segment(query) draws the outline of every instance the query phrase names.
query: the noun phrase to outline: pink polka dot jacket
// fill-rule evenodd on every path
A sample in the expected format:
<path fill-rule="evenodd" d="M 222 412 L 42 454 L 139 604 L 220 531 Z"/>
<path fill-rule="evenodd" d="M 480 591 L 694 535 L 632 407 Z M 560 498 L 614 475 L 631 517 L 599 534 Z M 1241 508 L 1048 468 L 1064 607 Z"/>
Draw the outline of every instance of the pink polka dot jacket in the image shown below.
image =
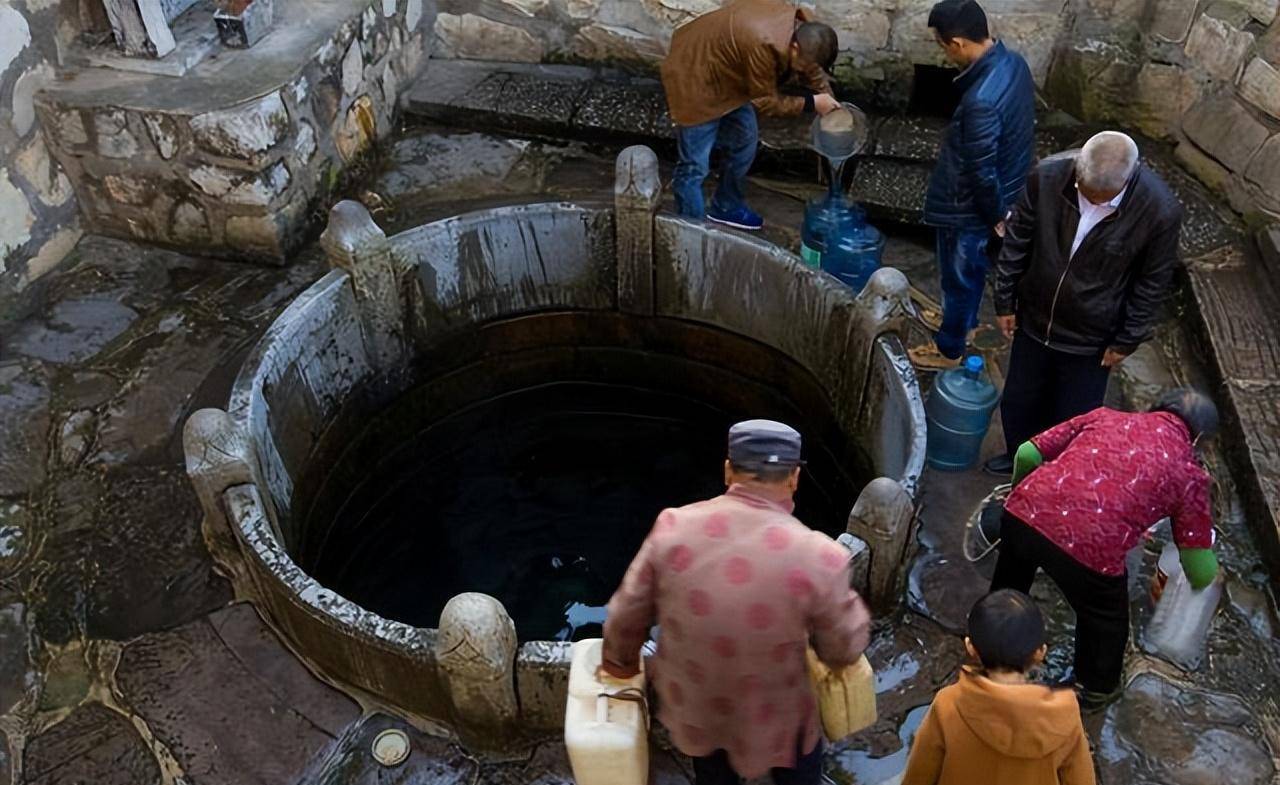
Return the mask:
<path fill-rule="evenodd" d="M 805 645 L 811 640 L 820 659 L 834 668 L 854 663 L 868 645 L 870 616 L 862 599 L 850 589 L 849 552 L 825 535 L 811 530 L 791 515 L 792 501 L 769 498 L 764 488 L 736 484 L 722 497 L 661 513 L 609 604 L 604 633 L 604 667 L 619 677 L 633 674 L 639 665 L 640 650 L 655 619 L 661 628 L 656 653 L 646 665 L 657 696 L 657 714 L 678 749 L 691 756 L 704 756 L 724 748 L 736 772 L 747 778 L 763 775 L 771 768 L 793 766 L 798 753 L 811 751 L 819 735 L 817 708 L 806 670 Z"/>
<path fill-rule="evenodd" d="M 1009 496 L 1004 509 L 1048 538 L 1085 567 L 1104 575 L 1117 576 L 1125 573 L 1125 557 L 1151 526 L 1167 516 L 1172 519 L 1175 541 L 1180 548 L 1210 548 L 1213 543 L 1210 495 L 1211 479 L 1197 461 L 1187 427 L 1178 416 L 1167 412 L 1129 413 L 1099 407 L 1031 439 L 1045 460 Z"/>

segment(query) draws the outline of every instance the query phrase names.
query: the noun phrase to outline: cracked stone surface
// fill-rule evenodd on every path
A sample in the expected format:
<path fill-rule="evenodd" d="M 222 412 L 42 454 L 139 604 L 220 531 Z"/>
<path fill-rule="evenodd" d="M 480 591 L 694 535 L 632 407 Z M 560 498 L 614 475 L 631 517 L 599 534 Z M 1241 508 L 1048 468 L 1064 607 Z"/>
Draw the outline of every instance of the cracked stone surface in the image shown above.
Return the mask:
<path fill-rule="evenodd" d="M 19 602 L 0 608 L 0 714 L 8 712 L 24 695 L 33 684 L 32 663 L 29 656 L 29 636 L 25 618 L 25 606 Z"/>
<path fill-rule="evenodd" d="M 299 785 L 327 785 L 340 782 L 346 785 L 416 785 L 421 782 L 436 785 L 463 785 L 475 781 L 479 768 L 479 763 L 446 740 L 426 735 L 406 723 L 384 714 L 375 714 L 356 722 L 344 730 L 335 744 L 321 757 L 317 759 L 299 781 Z M 378 734 L 389 729 L 397 729 L 410 738 L 411 752 L 404 762 L 394 767 L 384 767 L 376 761 L 371 753 L 372 744 Z"/>
<path fill-rule="evenodd" d="M 11 361 L 0 363 L 0 496 L 23 496 L 43 483 L 48 446 L 47 434 L 50 420 L 49 412 L 50 394 L 46 372 L 39 363 Z"/>
<path fill-rule="evenodd" d="M 76 709 L 64 720 L 29 741 L 23 757 L 24 781 L 30 785 L 65 785 L 69 783 L 93 783 L 97 785 L 162 785 L 163 781 L 158 763 L 137 731 L 127 718 L 99 704 L 87 704 Z"/>
<path fill-rule="evenodd" d="M 361 711 L 350 699 L 315 680 L 308 671 L 283 648 L 250 606 L 239 604 L 170 632 L 149 634 L 125 646 L 116 676 L 121 693 L 192 778 L 203 785 L 289 782 L 316 752 L 334 742 Z"/>
<path fill-rule="evenodd" d="M 1258 731 L 1250 710 L 1238 698 L 1187 689 L 1154 674 L 1142 674 L 1129 684 L 1124 698 L 1107 712 L 1108 721 L 1096 753 L 1103 784 L 1158 783 L 1165 785 L 1206 785 L 1223 782 L 1258 785 L 1272 782 L 1275 768 L 1268 749 L 1257 739 Z"/>

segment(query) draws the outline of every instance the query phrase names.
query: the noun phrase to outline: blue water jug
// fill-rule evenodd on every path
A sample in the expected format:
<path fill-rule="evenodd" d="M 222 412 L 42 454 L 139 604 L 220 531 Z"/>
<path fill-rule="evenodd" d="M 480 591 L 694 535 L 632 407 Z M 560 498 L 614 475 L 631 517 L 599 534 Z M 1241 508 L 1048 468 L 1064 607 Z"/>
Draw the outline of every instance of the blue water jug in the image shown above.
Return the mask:
<path fill-rule="evenodd" d="M 926 404 L 928 435 L 926 457 L 930 466 L 944 471 L 961 471 L 969 468 L 977 461 L 993 412 L 999 401 L 999 394 L 985 373 L 983 358 L 969 355 L 959 367 L 948 370 L 937 377 Z"/>
<path fill-rule="evenodd" d="M 823 256 L 827 251 L 829 238 L 838 226 L 849 221 L 849 204 L 838 191 L 833 190 L 823 196 L 809 201 L 806 207 L 801 239 L 801 258 L 809 268 L 820 269 Z"/>
<path fill-rule="evenodd" d="M 872 275 L 881 265 L 885 242 L 883 233 L 866 223 L 862 210 L 855 206 L 850 208 L 845 219 L 835 225 L 826 239 L 826 249 L 821 258 L 821 268 L 850 287 L 855 294 L 861 292 Z"/>

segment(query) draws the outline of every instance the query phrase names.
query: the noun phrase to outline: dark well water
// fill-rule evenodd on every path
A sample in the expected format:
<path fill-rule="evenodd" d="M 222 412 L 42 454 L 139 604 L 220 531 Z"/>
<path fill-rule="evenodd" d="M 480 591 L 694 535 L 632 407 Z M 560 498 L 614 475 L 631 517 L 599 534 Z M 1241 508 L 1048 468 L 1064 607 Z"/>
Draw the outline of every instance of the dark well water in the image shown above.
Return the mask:
<path fill-rule="evenodd" d="M 599 635 L 604 606 L 660 510 L 722 493 L 726 428 L 739 419 L 770 416 L 794 424 L 806 437 L 806 466 L 797 503 L 797 517 L 832 534 L 843 531 L 848 513 L 867 475 L 865 458 L 835 424 L 826 396 L 806 370 L 767 347 L 710 328 L 612 315 L 557 314 L 490 325 L 419 362 L 424 380 L 375 415 L 346 414 L 328 430 L 310 475 L 300 482 L 295 497 L 295 528 L 285 536 L 295 557 L 319 582 L 380 615 L 422 627 L 435 627 L 445 602 L 462 591 L 484 592 L 501 600 L 516 623 L 520 640 L 571 639 Z"/>

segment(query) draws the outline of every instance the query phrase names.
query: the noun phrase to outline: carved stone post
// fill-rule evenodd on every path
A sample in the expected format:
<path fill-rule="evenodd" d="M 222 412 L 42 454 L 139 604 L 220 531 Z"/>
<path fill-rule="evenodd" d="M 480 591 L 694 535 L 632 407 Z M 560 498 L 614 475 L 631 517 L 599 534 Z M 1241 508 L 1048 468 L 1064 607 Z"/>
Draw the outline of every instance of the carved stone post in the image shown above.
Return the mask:
<path fill-rule="evenodd" d="M 908 318 L 912 312 L 909 281 L 904 274 L 894 268 L 885 267 L 877 270 L 857 297 L 860 307 L 856 309 L 856 328 L 851 331 L 848 345 L 845 349 L 845 357 L 857 357 L 870 369 L 869 360 L 877 338 L 887 333 L 896 333 L 904 342 L 907 338 Z"/>
<path fill-rule="evenodd" d="M 215 560 L 237 586 L 247 586 L 239 544 L 228 520 L 222 501 L 224 493 L 231 487 L 257 483 L 256 461 L 249 436 L 235 426 L 229 415 L 221 409 L 207 408 L 193 413 L 186 421 L 183 431 L 183 442 L 186 470 L 203 508 L 202 533 Z"/>
<path fill-rule="evenodd" d="M 442 611 L 435 648 L 436 659 L 453 707 L 457 731 L 465 746 L 491 749 L 503 746 L 519 711 L 515 692 L 514 669 L 517 646 L 515 626 L 502 604 L 494 598 L 480 593 L 463 593 L 452 598 Z"/>
<path fill-rule="evenodd" d="M 633 146 L 622 150 L 616 161 L 615 198 L 617 285 L 619 309 L 625 313 L 653 314 L 655 306 L 653 253 L 654 249 L 654 219 L 661 195 L 661 183 L 656 154 L 646 146 Z"/>
<path fill-rule="evenodd" d="M 321 237 L 321 244 L 331 265 L 348 273 L 351 279 L 362 327 L 370 354 L 380 371 L 386 372 L 401 368 L 405 358 L 405 309 L 396 266 L 385 234 L 374 222 L 364 205 L 345 199 L 332 208 L 328 225 Z"/>
<path fill-rule="evenodd" d="M 868 484 L 859 495 L 848 521 L 847 532 L 865 541 L 870 549 L 870 565 L 867 597 L 872 607 L 879 611 L 891 610 L 900 602 L 904 583 L 913 550 L 915 510 L 911 497 L 896 480 L 881 476 Z"/>
<path fill-rule="evenodd" d="M 907 319 L 912 313 L 909 279 L 897 268 L 883 267 L 874 273 L 858 297 L 866 323 L 867 331 L 873 338 L 888 332 L 896 333 L 905 340 Z"/>
<path fill-rule="evenodd" d="M 868 544 L 861 538 L 847 532 L 839 536 L 838 542 L 849 550 L 851 566 L 850 586 L 861 595 L 865 597 L 869 595 L 869 589 L 871 554 Z"/>

